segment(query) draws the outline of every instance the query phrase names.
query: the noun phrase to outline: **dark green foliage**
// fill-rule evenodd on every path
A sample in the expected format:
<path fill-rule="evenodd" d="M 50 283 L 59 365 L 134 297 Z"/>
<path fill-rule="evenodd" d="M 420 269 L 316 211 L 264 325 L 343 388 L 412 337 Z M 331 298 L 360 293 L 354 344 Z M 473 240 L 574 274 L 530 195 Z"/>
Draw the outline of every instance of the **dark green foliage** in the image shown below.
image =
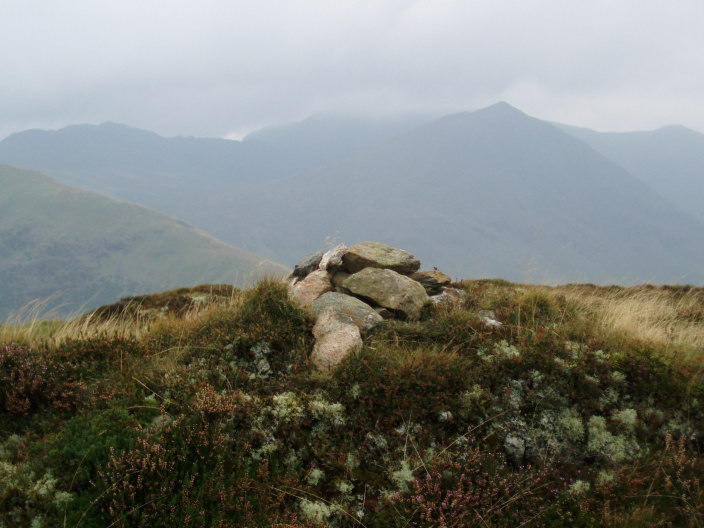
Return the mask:
<path fill-rule="evenodd" d="M 46 457 L 54 466 L 54 473 L 59 479 L 61 487 L 75 494 L 75 498 L 67 504 L 56 520 L 58 525 L 65 518 L 69 526 L 76 525 L 99 528 L 103 523 L 99 508 L 95 506 L 105 489 L 96 478 L 99 471 L 106 466 L 111 457 L 132 447 L 137 437 L 137 421 L 125 409 L 112 407 L 104 410 L 86 411 L 67 421 L 56 436 L 47 442 Z"/>

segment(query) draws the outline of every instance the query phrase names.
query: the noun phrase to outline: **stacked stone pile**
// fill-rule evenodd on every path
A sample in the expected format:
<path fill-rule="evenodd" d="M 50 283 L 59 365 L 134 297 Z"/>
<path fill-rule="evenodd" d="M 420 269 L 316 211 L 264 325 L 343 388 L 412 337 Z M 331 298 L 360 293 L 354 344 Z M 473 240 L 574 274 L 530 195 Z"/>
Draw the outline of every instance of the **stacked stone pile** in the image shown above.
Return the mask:
<path fill-rule="evenodd" d="M 296 265 L 288 280 L 290 298 L 313 311 L 317 318 L 313 331 L 316 341 L 311 360 L 321 370 L 333 370 L 346 356 L 362 348 L 361 334 L 389 318 L 419 319 L 424 306 L 429 302 L 450 306 L 466 302 L 466 295 L 463 291 L 450 287 L 451 278 L 437 270 L 418 272 L 421 262 L 406 251 L 375 242 L 363 242 L 348 248 L 345 244 L 340 244 L 326 252 L 317 252 L 309 255 Z"/>

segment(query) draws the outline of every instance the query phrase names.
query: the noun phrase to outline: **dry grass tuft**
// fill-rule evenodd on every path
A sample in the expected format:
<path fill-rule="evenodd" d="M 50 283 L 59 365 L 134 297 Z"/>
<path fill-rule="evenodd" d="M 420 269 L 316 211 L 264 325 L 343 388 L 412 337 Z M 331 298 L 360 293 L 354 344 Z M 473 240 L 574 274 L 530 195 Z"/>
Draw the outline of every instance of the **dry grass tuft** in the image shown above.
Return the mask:
<path fill-rule="evenodd" d="M 43 303 L 33 303 L 0 326 L 0 342 L 21 344 L 28 346 L 43 345 L 53 349 L 68 340 L 85 340 L 96 337 L 113 337 L 132 338 L 140 340 L 149 336 L 152 332 L 169 334 L 178 339 L 225 309 L 239 306 L 242 301 L 241 291 L 233 290 L 228 297 L 216 296 L 204 296 L 202 301 L 180 311 L 144 310 L 142 304 L 136 300 L 120 304 L 120 311 L 98 309 L 83 315 L 70 316 L 66 321 L 47 318 Z"/>
<path fill-rule="evenodd" d="M 628 288 L 614 287 L 599 287 L 587 285 L 569 285 L 543 289 L 555 298 L 561 296 L 574 306 L 578 315 L 596 326 L 597 330 L 628 339 L 644 342 L 654 346 L 661 347 L 667 352 L 678 352 L 690 357 L 701 356 L 704 345 L 704 288 L 680 287 L 642 285 Z"/>

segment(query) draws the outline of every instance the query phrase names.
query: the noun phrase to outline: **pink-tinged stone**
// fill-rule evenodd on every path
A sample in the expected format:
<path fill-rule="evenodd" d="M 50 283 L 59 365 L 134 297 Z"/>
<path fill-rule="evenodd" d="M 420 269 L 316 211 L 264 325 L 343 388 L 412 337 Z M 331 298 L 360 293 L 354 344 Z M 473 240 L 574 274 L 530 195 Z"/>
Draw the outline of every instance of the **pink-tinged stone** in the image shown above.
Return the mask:
<path fill-rule="evenodd" d="M 351 318 L 330 308 L 326 308 L 317 318 L 313 331 L 316 340 L 310 361 L 321 371 L 330 371 L 336 368 L 351 354 L 361 350 L 363 344 L 359 328 L 353 323 Z"/>
<path fill-rule="evenodd" d="M 321 270 L 317 270 L 309 274 L 302 280 L 300 280 L 293 285 L 289 287 L 288 293 L 290 298 L 305 307 L 310 307 L 313 302 L 324 293 L 332 290 L 332 286 L 327 272 Z"/>

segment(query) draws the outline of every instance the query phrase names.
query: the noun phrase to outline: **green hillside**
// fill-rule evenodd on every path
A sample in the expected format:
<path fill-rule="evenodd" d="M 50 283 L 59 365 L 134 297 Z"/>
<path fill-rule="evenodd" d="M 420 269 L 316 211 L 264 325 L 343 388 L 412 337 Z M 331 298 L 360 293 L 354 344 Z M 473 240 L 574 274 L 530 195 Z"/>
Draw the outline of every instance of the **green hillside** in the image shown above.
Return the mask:
<path fill-rule="evenodd" d="M 108 303 L 125 296 L 208 282 L 244 285 L 267 274 L 282 274 L 285 268 L 256 255 L 225 244 L 194 228 L 156 211 L 64 185 L 36 172 L 0 164 L 0 322 L 32 300 L 53 298 L 46 309 L 59 307 L 59 313 L 63 314 Z"/>
<path fill-rule="evenodd" d="M 702 289 L 669 287 L 603 288 L 592 286 L 537 287 L 494 280 L 456 283 L 469 296 L 465 305 L 451 309 L 428 306 L 419 322 L 390 321 L 366 333 L 362 351 L 346 359 L 334 373 L 320 373 L 308 362 L 313 347 L 312 314 L 289 302 L 285 286 L 270 281 L 236 293 L 215 289 L 211 303 L 188 306 L 177 299 L 184 290 L 141 299 L 154 315 L 146 320 L 114 306 L 97 312 L 90 325 L 68 323 L 53 334 L 0 328 L 0 526 L 90 528 L 247 528 L 563 527 L 696 527 L 704 525 L 704 405 Z M 503 326 L 491 330 L 482 321 L 481 310 L 492 310 Z M 177 318 L 159 309 L 176 302 L 183 308 Z"/>

